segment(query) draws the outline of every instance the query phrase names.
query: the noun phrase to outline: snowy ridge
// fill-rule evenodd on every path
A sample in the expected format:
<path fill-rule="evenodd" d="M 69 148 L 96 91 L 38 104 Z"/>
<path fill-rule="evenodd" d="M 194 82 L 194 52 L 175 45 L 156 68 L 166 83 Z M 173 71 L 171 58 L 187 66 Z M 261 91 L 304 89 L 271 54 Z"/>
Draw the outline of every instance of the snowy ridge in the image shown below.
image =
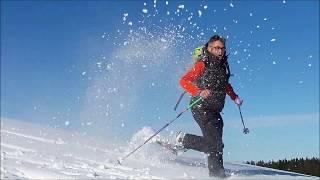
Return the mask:
<path fill-rule="evenodd" d="M 115 163 L 118 158 L 123 156 L 152 133 L 152 130 L 145 128 L 133 135 L 129 145 L 120 145 L 116 147 L 107 142 L 101 142 L 98 140 L 93 140 L 88 137 L 70 133 L 62 130 L 39 127 L 35 125 L 1 118 L 1 179 L 75 179 L 101 178 L 104 179 L 204 179 L 209 179 L 205 161 L 205 159 L 194 158 L 181 156 L 176 157 L 160 148 L 154 143 L 149 143 L 135 154 L 124 162 L 122 166 Z M 230 176 L 228 179 L 314 179 L 318 178 L 300 174 L 243 164 L 226 162 L 225 167 L 227 172 Z"/>

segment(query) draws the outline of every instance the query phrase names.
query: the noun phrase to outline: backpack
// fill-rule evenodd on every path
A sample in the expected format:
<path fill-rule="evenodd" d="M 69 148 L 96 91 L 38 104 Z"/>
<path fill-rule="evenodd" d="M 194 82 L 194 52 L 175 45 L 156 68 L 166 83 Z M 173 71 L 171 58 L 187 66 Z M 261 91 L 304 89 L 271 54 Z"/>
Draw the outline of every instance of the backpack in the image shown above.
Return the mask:
<path fill-rule="evenodd" d="M 195 48 L 192 54 L 192 59 L 194 63 L 195 63 L 201 59 L 202 59 L 202 57 L 204 53 L 204 47 L 206 46 L 202 46 Z"/>

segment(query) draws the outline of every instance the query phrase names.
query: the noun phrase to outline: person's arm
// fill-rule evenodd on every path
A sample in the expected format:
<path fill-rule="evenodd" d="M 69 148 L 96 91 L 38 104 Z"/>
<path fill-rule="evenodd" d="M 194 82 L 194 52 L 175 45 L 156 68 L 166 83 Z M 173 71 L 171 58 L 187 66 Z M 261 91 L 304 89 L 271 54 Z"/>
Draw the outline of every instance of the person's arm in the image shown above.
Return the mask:
<path fill-rule="evenodd" d="M 226 92 L 235 103 L 236 104 L 239 106 L 241 106 L 243 102 L 243 100 L 234 92 L 233 88 L 229 82 L 226 86 Z"/>
<path fill-rule="evenodd" d="M 192 83 L 195 80 L 202 74 L 205 68 L 205 66 L 204 62 L 200 61 L 198 61 L 198 62 L 194 64 L 192 68 L 184 75 L 182 77 L 180 80 L 180 84 L 182 87 L 184 89 L 189 93 L 194 96 L 200 93 L 201 91 L 201 89 Z"/>
<path fill-rule="evenodd" d="M 232 86 L 229 82 L 226 86 L 226 92 L 230 97 L 232 100 L 235 100 L 238 96 L 234 91 Z"/>

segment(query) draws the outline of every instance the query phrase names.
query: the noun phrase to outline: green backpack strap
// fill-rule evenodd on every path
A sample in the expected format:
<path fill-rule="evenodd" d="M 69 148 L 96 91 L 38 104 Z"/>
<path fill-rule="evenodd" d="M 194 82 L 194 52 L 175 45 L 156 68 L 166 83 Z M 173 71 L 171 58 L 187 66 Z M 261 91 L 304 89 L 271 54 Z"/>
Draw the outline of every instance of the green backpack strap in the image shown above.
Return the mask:
<path fill-rule="evenodd" d="M 180 96 L 174 108 L 174 110 L 175 112 L 177 108 L 180 103 L 180 102 L 185 94 L 188 92 L 186 91 L 184 91 Z"/>

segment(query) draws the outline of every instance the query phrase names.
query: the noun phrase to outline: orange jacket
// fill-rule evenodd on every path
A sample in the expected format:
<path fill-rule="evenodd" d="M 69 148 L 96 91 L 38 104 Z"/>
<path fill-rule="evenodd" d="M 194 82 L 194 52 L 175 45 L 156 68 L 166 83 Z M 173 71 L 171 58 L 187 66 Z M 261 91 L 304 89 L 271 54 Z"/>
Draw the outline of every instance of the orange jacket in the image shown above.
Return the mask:
<path fill-rule="evenodd" d="M 183 76 L 180 81 L 180 84 L 186 91 L 194 96 L 195 96 L 201 92 L 203 90 L 201 89 L 192 83 L 195 80 L 200 76 L 201 76 L 205 69 L 205 63 L 202 61 L 197 61 L 190 70 L 184 75 Z M 227 83 L 226 87 L 226 92 L 230 97 L 232 100 L 236 99 L 237 95 L 234 91 L 230 83 Z"/>

